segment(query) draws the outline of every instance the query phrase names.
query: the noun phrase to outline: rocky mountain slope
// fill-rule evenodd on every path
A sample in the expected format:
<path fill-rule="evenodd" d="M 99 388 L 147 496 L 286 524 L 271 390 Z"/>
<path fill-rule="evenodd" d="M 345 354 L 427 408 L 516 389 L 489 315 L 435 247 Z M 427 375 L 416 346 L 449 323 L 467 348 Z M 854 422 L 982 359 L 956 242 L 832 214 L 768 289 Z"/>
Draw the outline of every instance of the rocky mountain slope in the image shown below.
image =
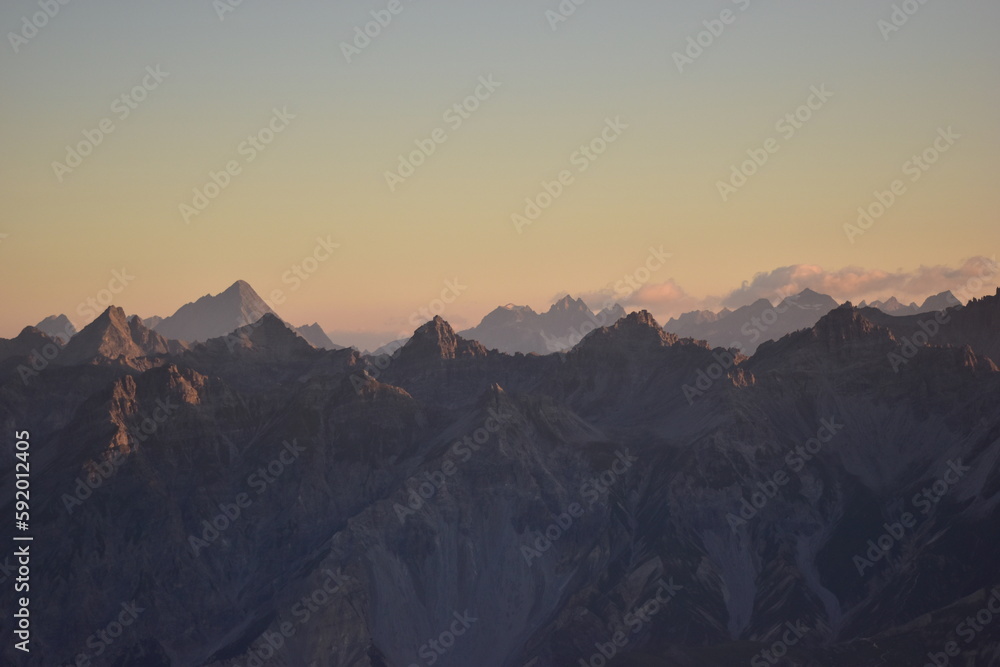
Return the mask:
<path fill-rule="evenodd" d="M 112 308 L 78 335 L 56 362 L 25 384 L 15 370 L 32 348 L 51 339 L 31 328 L 0 345 L 0 420 L 6 432 L 31 431 L 33 652 L 14 655 L 12 627 L 3 625 L 3 660 L 13 664 L 190 665 L 553 667 L 588 665 L 845 665 L 1000 664 L 1000 618 L 989 608 L 1000 579 L 1000 469 L 1000 378 L 995 355 L 1000 293 L 951 312 L 953 324 L 893 367 L 916 322 L 846 305 L 744 357 L 664 330 L 644 311 L 594 330 L 566 354 L 508 355 L 461 336 L 439 317 L 421 327 L 397 354 L 374 356 L 316 349 L 273 315 L 184 350 Z M 13 464 L 0 465 L 3 511 L 12 511 Z M 12 587 L 1 587 L 0 604 L 13 609 Z M 10 545 L 11 527 L 2 525 L 0 543 Z M 13 564 L 9 546 L 0 564 Z"/>

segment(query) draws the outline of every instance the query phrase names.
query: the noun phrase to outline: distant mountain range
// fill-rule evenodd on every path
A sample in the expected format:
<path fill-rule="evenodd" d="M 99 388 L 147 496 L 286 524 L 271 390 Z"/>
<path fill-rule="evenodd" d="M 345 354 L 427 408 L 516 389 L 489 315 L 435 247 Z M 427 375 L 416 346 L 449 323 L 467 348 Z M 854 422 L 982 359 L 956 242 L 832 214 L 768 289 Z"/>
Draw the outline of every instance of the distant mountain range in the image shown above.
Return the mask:
<path fill-rule="evenodd" d="M 465 338 L 478 341 L 487 347 L 501 352 L 545 355 L 570 350 L 590 331 L 612 324 L 628 313 L 617 303 L 596 313 L 583 300 L 566 295 L 542 314 L 527 306 L 509 304 L 495 308 L 475 327 L 458 332 Z M 703 340 L 716 347 L 732 348 L 751 356 L 763 342 L 774 340 L 794 331 L 812 326 L 824 315 L 839 305 L 832 297 L 807 289 L 774 305 L 764 298 L 735 310 L 725 309 L 715 312 L 705 310 L 688 312 L 667 321 L 664 329 L 683 338 Z M 265 314 L 277 315 L 247 282 L 239 280 L 222 293 L 204 296 L 183 306 L 167 318 L 155 316 L 141 320 L 145 326 L 168 339 L 196 343 L 219 337 L 258 320 Z M 962 304 L 949 290 L 927 298 L 920 307 L 913 303 L 905 306 L 894 297 L 884 301 L 861 302 L 859 308 L 873 308 L 890 315 L 905 316 L 937 311 Z M 330 350 L 341 349 L 318 323 L 297 327 L 288 325 L 315 348 Z M 48 317 L 36 325 L 37 329 L 64 342 L 76 332 L 66 315 Z M 371 354 L 392 354 L 406 343 L 405 337 L 376 349 Z"/>
<path fill-rule="evenodd" d="M 752 355 L 762 343 L 775 340 L 795 331 L 812 327 L 826 314 L 838 307 L 837 301 L 829 296 L 806 289 L 798 294 L 784 298 L 776 305 L 762 298 L 736 310 L 724 309 L 716 313 L 709 311 L 692 311 L 666 321 L 665 329 L 678 335 L 706 341 L 713 346 L 737 349 L 743 354 Z M 926 299 L 922 306 L 904 306 L 894 297 L 882 302 L 862 303 L 859 307 L 870 307 L 891 315 L 913 315 L 941 310 L 962 304 L 949 290 Z"/>
<path fill-rule="evenodd" d="M 878 309 L 886 314 L 904 316 L 944 310 L 962 304 L 951 291 L 946 291 L 939 294 L 929 297 L 919 307 L 914 301 L 905 306 L 893 296 L 883 302 L 878 300 L 868 303 L 863 301 L 859 304 L 859 308 L 869 307 Z"/>
<path fill-rule="evenodd" d="M 508 305 L 497 308 L 486 316 L 476 327 L 459 332 L 462 337 L 477 340 L 488 348 L 508 353 L 541 354 L 541 355 L 567 351 L 573 347 L 589 332 L 614 323 L 627 314 L 620 305 L 615 304 L 596 313 L 581 299 L 565 296 L 554 304 L 544 313 L 538 313 L 528 306 Z"/>
<path fill-rule="evenodd" d="M 186 304 L 169 317 L 152 316 L 141 320 L 144 326 L 168 339 L 190 343 L 197 343 L 224 336 L 235 330 L 258 321 L 266 314 L 278 316 L 247 282 L 239 280 L 223 292 L 215 295 L 206 295 L 194 302 Z M 34 327 L 50 336 L 67 339 L 75 334 L 75 328 L 65 315 L 49 316 Z M 333 350 L 342 348 L 331 340 L 317 323 L 293 328 L 300 336 L 316 348 Z"/>
<path fill-rule="evenodd" d="M 215 295 L 206 295 L 194 302 L 184 305 L 172 315 L 155 324 L 156 331 L 169 338 L 191 342 L 199 342 L 226 335 L 235 329 L 258 321 L 266 314 L 277 315 L 247 282 L 239 280 L 222 293 Z"/>
<path fill-rule="evenodd" d="M 798 294 L 787 297 L 776 305 L 764 298 L 747 305 L 734 310 L 724 309 L 715 314 L 710 311 L 694 311 L 669 320 L 664 326 L 667 330 L 680 336 L 707 341 L 711 346 L 735 349 L 746 355 L 752 355 L 760 344 L 769 340 L 775 340 L 789 333 L 815 325 L 822 317 L 839 305 L 832 297 L 807 289 Z"/>

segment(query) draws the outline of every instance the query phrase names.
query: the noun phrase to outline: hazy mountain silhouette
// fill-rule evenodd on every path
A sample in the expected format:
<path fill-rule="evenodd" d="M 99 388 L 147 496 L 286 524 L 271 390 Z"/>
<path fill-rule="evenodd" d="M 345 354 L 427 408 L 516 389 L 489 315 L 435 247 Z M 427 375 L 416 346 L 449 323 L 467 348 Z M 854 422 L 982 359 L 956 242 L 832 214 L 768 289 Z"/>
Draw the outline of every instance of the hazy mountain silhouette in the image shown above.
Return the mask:
<path fill-rule="evenodd" d="M 213 338 L 223 336 L 235 329 L 257 321 L 265 314 L 276 314 L 246 282 L 239 280 L 222 293 L 215 295 L 207 295 L 194 302 L 184 305 L 172 315 L 163 319 L 155 327 L 156 331 L 166 337 L 191 342 L 201 342 Z"/>
<path fill-rule="evenodd" d="M 34 326 L 51 337 L 59 339 L 63 345 L 73 336 L 78 332 L 75 327 L 65 314 L 60 314 L 47 317 Z"/>
<path fill-rule="evenodd" d="M 716 314 L 706 311 L 694 311 L 669 320 L 664 326 L 667 330 L 680 336 L 703 340 L 715 347 L 734 348 L 747 355 L 753 354 L 761 343 L 779 338 L 794 331 L 812 326 L 838 305 L 832 297 L 818 293 L 810 289 L 806 289 L 798 294 L 785 298 L 776 305 L 765 299 L 760 299 L 748 305 L 733 310 L 725 309 Z"/>
<path fill-rule="evenodd" d="M 599 327 L 610 325 L 627 314 L 620 305 L 610 306 L 595 314 L 583 300 L 567 296 L 554 303 L 546 313 L 537 313 L 529 307 L 510 304 L 497 308 L 483 318 L 479 325 L 461 332 L 464 338 L 477 340 L 487 347 L 509 353 L 523 353 L 548 354 L 569 350 L 588 333 Z"/>
<path fill-rule="evenodd" d="M 331 350 L 342 349 L 343 346 L 338 345 L 333 342 L 323 330 L 317 322 L 310 325 L 306 325 L 294 328 L 296 332 L 312 345 L 317 348 Z"/>
<path fill-rule="evenodd" d="M 863 302 L 858 306 L 861 308 L 868 307 L 875 308 L 887 314 L 901 316 L 915 314 L 919 312 L 919 308 L 915 302 L 905 306 L 894 297 L 891 297 L 884 302 L 877 300 L 867 304 Z"/>
<path fill-rule="evenodd" d="M 869 303 L 862 301 L 858 308 L 875 308 L 887 314 L 898 316 L 912 315 L 943 310 L 952 307 L 962 305 L 950 290 L 926 298 L 920 307 L 914 301 L 907 305 L 903 304 L 894 297 L 891 297 L 884 302 L 876 300 Z"/>

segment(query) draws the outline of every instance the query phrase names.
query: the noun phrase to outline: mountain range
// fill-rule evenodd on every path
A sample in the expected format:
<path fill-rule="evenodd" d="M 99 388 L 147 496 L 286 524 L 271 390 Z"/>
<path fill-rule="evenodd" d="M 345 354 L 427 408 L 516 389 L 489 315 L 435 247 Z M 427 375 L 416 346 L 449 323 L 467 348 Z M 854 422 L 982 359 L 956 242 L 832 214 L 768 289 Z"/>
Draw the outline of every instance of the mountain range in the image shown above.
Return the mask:
<path fill-rule="evenodd" d="M 951 291 L 946 291 L 939 294 L 929 297 L 919 307 L 914 301 L 907 305 L 902 304 L 895 296 L 883 301 L 874 301 L 869 304 L 862 301 L 859 307 L 871 307 L 891 315 L 905 316 L 944 310 L 961 304 Z"/>
<path fill-rule="evenodd" d="M 611 325 L 627 314 L 620 305 L 615 304 L 595 313 L 582 299 L 574 299 L 567 295 L 556 302 L 545 313 L 538 313 L 528 306 L 519 306 L 511 304 L 497 308 L 486 316 L 476 327 L 460 332 L 461 336 L 478 341 L 489 348 L 508 353 L 545 354 L 568 351 L 588 333 L 603 326 Z"/>
<path fill-rule="evenodd" d="M 726 308 L 718 312 L 706 311 L 692 311 L 667 321 L 664 328 L 679 335 L 707 341 L 714 346 L 733 348 L 745 354 L 753 354 L 761 343 L 778 339 L 792 332 L 815 325 L 818 320 L 839 305 L 831 296 L 806 289 L 799 293 L 786 297 L 776 304 L 766 299 L 760 299 L 748 305 L 732 310 Z M 922 305 L 903 306 L 894 296 L 884 302 L 861 303 L 860 307 L 870 307 L 890 315 L 915 315 L 945 310 L 962 304 L 949 290 L 926 299 Z"/>
<path fill-rule="evenodd" d="M 0 627 L 4 662 L 29 665 L 100 664 L 147 667 L 248 665 L 557 667 L 600 664 L 649 666 L 816 665 L 998 664 L 1000 628 L 989 608 L 1000 579 L 1000 368 L 1000 290 L 960 308 L 900 317 L 846 303 L 747 355 L 664 330 L 648 312 L 635 312 L 591 331 L 563 354 L 507 354 L 461 335 L 440 317 L 420 326 L 394 357 L 316 348 L 271 313 L 203 342 L 177 342 L 112 306 L 63 346 L 34 326 L 0 343 L 0 422 L 8 433 L 28 431 L 31 444 L 32 653 L 15 653 L 12 623 Z M 821 295 L 802 294 L 776 317 L 799 317 L 828 307 Z M 0 466 L 3 499 L 14 499 L 13 456 Z M 3 577 L 14 577 L 14 546 L 0 552 Z M 13 586 L 0 586 L 2 608 L 15 609 Z M 12 545 L 13 525 L 3 523 L 0 542 Z"/>
<path fill-rule="evenodd" d="M 583 300 L 566 295 L 556 302 L 546 312 L 537 313 L 531 307 L 506 304 L 487 314 L 477 326 L 460 332 L 463 337 L 479 341 L 487 347 L 501 352 L 545 355 L 569 350 L 591 330 L 614 323 L 626 315 L 626 310 L 616 303 L 594 312 Z M 680 336 L 706 341 L 713 346 L 732 348 L 751 355 L 761 343 L 813 325 L 823 316 L 839 304 L 831 297 L 807 289 L 774 305 L 764 298 L 734 310 L 688 312 L 667 321 L 665 329 Z M 256 321 L 265 314 L 277 315 L 247 282 L 240 280 L 218 295 L 206 295 L 184 306 L 167 318 L 155 316 L 142 319 L 144 325 L 169 339 L 196 343 L 223 336 L 229 332 Z M 948 291 L 927 298 L 922 305 L 903 306 L 895 297 L 858 306 L 874 308 L 891 315 L 903 316 L 939 311 L 962 303 Z M 317 323 L 292 328 L 315 348 L 331 350 L 341 349 Z M 77 331 L 65 315 L 49 317 L 35 325 L 37 329 L 65 341 Z M 371 355 L 392 354 L 407 341 L 403 338 L 376 349 Z"/>
<path fill-rule="evenodd" d="M 223 292 L 215 295 L 206 295 L 193 302 L 185 304 L 169 317 L 151 316 L 141 320 L 144 326 L 169 339 L 191 343 L 203 342 L 213 338 L 225 336 L 234 330 L 257 321 L 266 314 L 277 315 L 247 282 L 239 280 Z M 67 340 L 76 333 L 75 327 L 65 315 L 48 316 L 34 327 L 50 336 Z M 318 324 L 314 323 L 293 329 L 313 346 L 322 349 L 342 349 L 332 341 Z"/>

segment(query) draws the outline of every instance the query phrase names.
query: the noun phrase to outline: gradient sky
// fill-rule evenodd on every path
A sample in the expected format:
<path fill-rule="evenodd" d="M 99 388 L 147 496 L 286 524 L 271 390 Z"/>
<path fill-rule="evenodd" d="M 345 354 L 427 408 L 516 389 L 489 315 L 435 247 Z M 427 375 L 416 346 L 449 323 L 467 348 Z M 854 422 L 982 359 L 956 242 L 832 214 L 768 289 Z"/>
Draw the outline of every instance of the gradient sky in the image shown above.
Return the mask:
<path fill-rule="evenodd" d="M 170 314 L 184 303 L 244 278 L 263 295 L 284 290 L 278 312 L 295 325 L 317 321 L 327 330 L 403 331 L 411 313 L 433 301 L 452 278 L 468 287 L 443 315 L 458 326 L 472 325 L 494 306 L 512 301 L 543 309 L 562 293 L 595 295 L 644 264 L 653 245 L 673 254 L 632 304 L 645 305 L 661 318 L 692 306 L 716 303 L 756 275 L 762 286 L 780 268 L 837 286 L 836 276 L 888 275 L 897 281 L 856 281 L 872 292 L 835 297 L 920 296 L 914 275 L 944 275 L 940 289 L 950 289 L 970 256 L 995 256 L 999 243 L 995 155 L 1000 154 L 999 3 L 976 0 L 928 2 L 886 41 L 876 22 L 890 18 L 893 3 L 885 0 L 804 1 L 752 0 L 687 3 L 589 0 L 553 31 L 544 12 L 558 8 L 558 0 L 510 0 L 485 4 L 449 0 L 402 0 L 403 11 L 349 64 L 340 46 L 390 0 L 280 3 L 246 0 L 221 20 L 212 2 L 71 1 L 15 53 L 8 35 L 0 49 L 0 291 L 0 336 L 11 336 L 49 314 L 63 312 L 82 325 L 77 306 L 105 288 L 117 268 L 136 276 L 114 303 L 142 316 Z M 863 235 L 849 242 L 843 226 L 901 175 L 904 162 L 933 144 L 938 128 L 951 126 L 962 138 Z M 532 225 L 519 234 L 510 219 L 570 162 L 570 156 L 617 116 L 629 127 Z M 779 138 L 780 150 L 726 203 L 715 185 L 769 137 Z M 449 139 L 393 193 L 383 174 L 440 126 Z M 177 208 L 232 159 L 243 172 L 188 225 Z M 116 128 L 60 184 L 51 166 L 106 117 Z M 672 56 L 726 8 L 736 17 L 694 63 L 679 72 Z M 774 122 L 807 101 L 811 87 L 824 85 L 835 94 L 790 140 L 781 139 Z M 274 108 L 285 108 L 296 117 L 251 164 L 236 147 L 267 124 Z M 454 131 L 441 116 L 490 74 L 503 85 Z M 281 277 L 329 236 L 340 248 L 297 290 Z M 115 99 L 141 82 L 148 65 L 170 73 L 123 121 L 112 109 Z M 0 9 L 3 33 L 21 32 L 23 18 L 39 11 L 37 2 L 9 0 Z"/>

